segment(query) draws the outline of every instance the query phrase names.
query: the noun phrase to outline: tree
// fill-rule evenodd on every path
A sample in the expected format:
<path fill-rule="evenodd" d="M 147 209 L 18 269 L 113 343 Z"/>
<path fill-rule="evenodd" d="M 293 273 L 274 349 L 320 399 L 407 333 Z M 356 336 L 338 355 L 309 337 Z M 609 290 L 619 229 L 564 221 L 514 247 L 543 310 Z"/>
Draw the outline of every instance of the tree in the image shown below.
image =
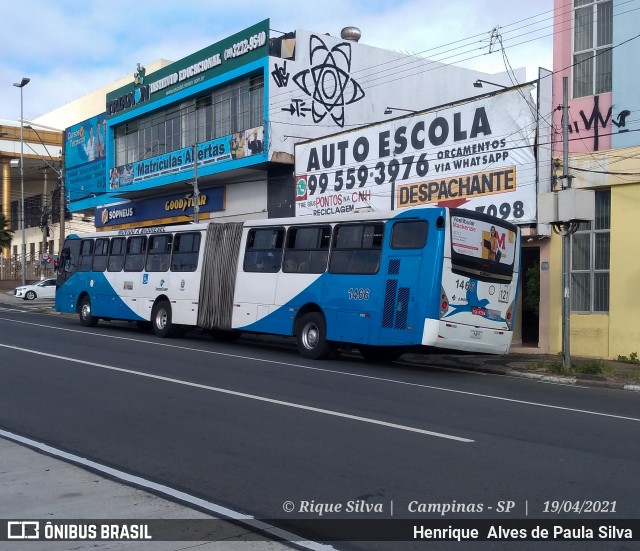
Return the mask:
<path fill-rule="evenodd" d="M 7 228 L 8 224 L 4 213 L 0 212 L 0 247 L 5 248 L 3 247 L 8 247 L 12 244 L 13 232 Z"/>

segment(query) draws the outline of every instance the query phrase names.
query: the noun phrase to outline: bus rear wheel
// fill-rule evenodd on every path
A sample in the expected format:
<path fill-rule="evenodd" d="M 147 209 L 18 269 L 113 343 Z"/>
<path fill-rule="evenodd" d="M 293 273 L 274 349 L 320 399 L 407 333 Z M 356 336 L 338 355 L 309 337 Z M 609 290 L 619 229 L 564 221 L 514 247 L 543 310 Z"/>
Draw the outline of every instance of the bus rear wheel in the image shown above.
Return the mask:
<path fill-rule="evenodd" d="M 79 307 L 79 319 L 82 326 L 89 327 L 95 327 L 100 319 L 92 315 L 92 309 L 90 297 L 86 296 L 82 298 Z"/>
<path fill-rule="evenodd" d="M 320 360 L 329 358 L 335 350 L 335 343 L 326 340 L 326 323 L 323 315 L 318 312 L 310 312 L 303 315 L 297 322 L 296 331 L 297 347 L 300 354 L 306 358 Z"/>
<path fill-rule="evenodd" d="M 362 345 L 359 348 L 361 354 L 366 361 L 374 363 L 386 363 L 395 361 L 401 356 L 404 351 L 401 347 L 378 346 Z"/>
<path fill-rule="evenodd" d="M 152 311 L 151 320 L 152 331 L 155 335 L 163 338 L 171 336 L 173 333 L 174 327 L 172 323 L 172 312 L 170 303 L 166 300 L 162 300 L 155 305 Z"/>

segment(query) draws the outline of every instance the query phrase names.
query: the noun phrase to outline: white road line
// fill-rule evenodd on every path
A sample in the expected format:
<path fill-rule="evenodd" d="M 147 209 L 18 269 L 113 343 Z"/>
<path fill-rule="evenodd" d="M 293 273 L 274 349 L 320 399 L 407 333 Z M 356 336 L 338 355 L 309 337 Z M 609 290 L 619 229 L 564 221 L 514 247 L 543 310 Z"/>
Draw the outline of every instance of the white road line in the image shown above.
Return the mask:
<path fill-rule="evenodd" d="M 44 352 L 37 351 L 10 345 L 0 344 L 1 348 L 9 349 L 31 354 L 46 356 L 48 360 L 57 359 L 113 371 L 147 378 L 191 387 L 272 404 L 356 421 L 415 433 L 467 443 L 472 443 L 474 440 L 456 436 L 388 422 L 349 414 L 340 412 L 266 397 L 182 380 L 98 363 Z"/>
<path fill-rule="evenodd" d="M 189 347 L 156 341 L 149 341 L 114 335 L 106 335 L 83 330 L 78 330 L 0 317 L 0 321 L 8 321 L 14 323 L 29 325 L 55 330 L 66 331 L 85 335 L 89 334 L 96 337 L 116 339 L 133 342 L 137 344 L 147 344 L 219 356 L 297 368 L 337 375 L 353 377 L 388 383 L 469 396 L 531 406 L 617 419 L 640 422 L 640 418 L 624 416 L 593 411 L 509 398 L 435 386 L 393 379 L 310 366 L 306 365 L 254 357 L 232 354 Z"/>
<path fill-rule="evenodd" d="M 254 517 L 174 489 L 168 486 L 156 483 L 146 479 L 115 469 L 28 438 L 0 429 L 0 436 L 18 443 L 26 445 L 58 458 L 89 468 L 130 485 L 132 484 L 189 504 L 210 512 L 215 515 L 228 519 L 232 519 L 253 529 L 258 530 L 288 542 L 294 542 L 297 546 L 316 551 L 328 551 L 334 549 L 330 546 L 307 540 L 299 536 L 266 523 Z"/>

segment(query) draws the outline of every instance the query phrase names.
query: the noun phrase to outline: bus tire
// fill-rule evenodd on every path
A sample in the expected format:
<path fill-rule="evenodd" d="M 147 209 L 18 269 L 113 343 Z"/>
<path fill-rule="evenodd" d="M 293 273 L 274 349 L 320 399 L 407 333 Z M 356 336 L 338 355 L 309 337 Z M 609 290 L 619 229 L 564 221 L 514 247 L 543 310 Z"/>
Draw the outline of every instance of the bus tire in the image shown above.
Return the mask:
<path fill-rule="evenodd" d="M 335 343 L 326 340 L 326 323 L 323 315 L 318 312 L 309 312 L 301 316 L 296 325 L 296 340 L 299 353 L 304 357 L 309 359 L 320 360 L 329 358 L 335 350 Z"/>
<path fill-rule="evenodd" d="M 94 327 L 98 324 L 99 318 L 92 315 L 92 307 L 90 298 L 87 296 L 85 296 L 81 299 L 78 311 L 79 315 L 80 324 L 86 327 Z"/>
<path fill-rule="evenodd" d="M 163 338 L 171 336 L 173 333 L 172 314 L 170 302 L 166 300 L 162 300 L 154 305 L 151 317 L 151 324 L 153 333 L 157 336 Z"/>
<path fill-rule="evenodd" d="M 400 347 L 383 346 L 361 345 L 359 348 L 360 353 L 366 361 L 374 363 L 386 363 L 395 361 L 403 354 L 404 350 Z"/>

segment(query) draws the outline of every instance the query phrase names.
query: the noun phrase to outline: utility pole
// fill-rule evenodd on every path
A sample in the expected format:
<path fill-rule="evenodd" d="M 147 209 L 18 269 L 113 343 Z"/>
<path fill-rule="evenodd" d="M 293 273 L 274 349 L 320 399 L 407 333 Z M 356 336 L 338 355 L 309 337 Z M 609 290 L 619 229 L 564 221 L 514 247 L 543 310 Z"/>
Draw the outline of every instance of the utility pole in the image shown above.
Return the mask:
<path fill-rule="evenodd" d="M 197 156 L 198 150 L 198 122 L 197 99 L 195 105 L 195 132 L 193 150 L 194 173 L 193 186 L 194 215 L 193 219 L 195 223 L 199 223 L 199 199 L 198 176 L 198 160 Z"/>
<path fill-rule="evenodd" d="M 570 223 L 565 221 L 562 236 L 562 336 L 563 366 L 565 371 L 569 370 L 571 366 L 570 353 L 570 234 Z M 569 162 L 568 139 L 569 130 L 568 103 L 568 77 L 563 77 L 563 180 L 562 189 L 569 189 L 571 186 L 571 179 L 569 175 Z"/>
<path fill-rule="evenodd" d="M 48 221 L 49 217 L 47 195 L 48 189 L 48 169 L 46 166 L 43 170 L 43 190 L 42 201 L 41 224 L 42 232 L 43 234 L 41 251 L 43 255 L 48 252 L 48 244 L 47 240 L 48 234 Z M 41 256 L 40 262 L 42 262 L 44 257 Z"/>
<path fill-rule="evenodd" d="M 60 254 L 63 248 L 64 244 L 65 237 L 66 207 L 65 195 L 64 174 L 64 166 L 61 169 L 61 174 L 59 178 L 59 190 L 60 188 L 59 203 L 60 212 L 59 219 L 59 243 L 58 254 Z"/>

